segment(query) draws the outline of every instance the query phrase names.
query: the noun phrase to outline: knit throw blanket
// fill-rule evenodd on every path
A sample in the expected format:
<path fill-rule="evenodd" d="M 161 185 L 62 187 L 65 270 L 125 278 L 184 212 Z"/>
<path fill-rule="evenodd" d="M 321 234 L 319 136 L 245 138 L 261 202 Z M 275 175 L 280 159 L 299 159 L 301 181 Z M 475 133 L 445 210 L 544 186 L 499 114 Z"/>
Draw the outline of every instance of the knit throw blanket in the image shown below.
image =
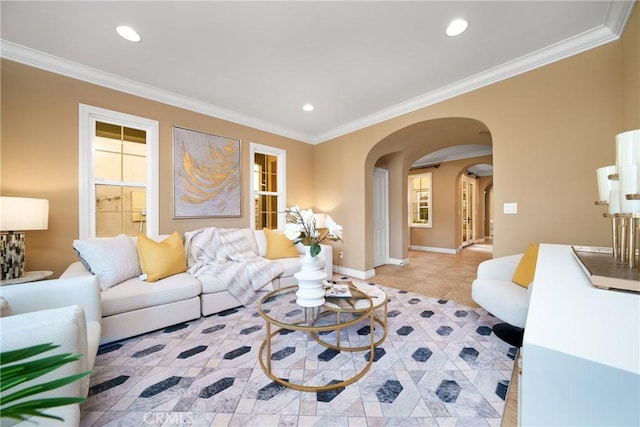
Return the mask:
<path fill-rule="evenodd" d="M 185 250 L 187 258 L 188 272 L 196 278 L 205 274 L 217 281 L 219 286 L 226 287 L 229 292 L 245 306 L 253 306 L 267 292 L 272 290 L 271 281 L 282 273 L 282 268 L 280 264 L 271 260 L 258 256 L 252 247 L 246 229 L 233 229 L 209 227 L 185 233 Z"/>

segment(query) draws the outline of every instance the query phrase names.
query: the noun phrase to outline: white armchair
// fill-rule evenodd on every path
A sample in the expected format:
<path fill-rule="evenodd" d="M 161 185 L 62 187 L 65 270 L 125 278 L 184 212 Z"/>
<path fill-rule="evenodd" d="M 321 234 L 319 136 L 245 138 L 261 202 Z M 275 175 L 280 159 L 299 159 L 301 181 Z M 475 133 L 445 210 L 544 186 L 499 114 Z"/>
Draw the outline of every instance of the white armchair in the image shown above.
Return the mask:
<path fill-rule="evenodd" d="M 0 296 L 8 302 L 8 307 L 3 307 L 0 320 L 0 346 L 2 351 L 14 350 L 39 344 L 52 343 L 61 347 L 33 358 L 38 358 L 61 353 L 82 354 L 82 358 L 32 381 L 39 383 L 91 370 L 94 365 L 101 334 L 101 310 L 99 285 L 96 275 L 76 278 L 51 280 L 4 286 L 0 287 Z M 89 381 L 88 376 L 75 382 L 37 396 L 39 397 L 72 396 L 87 397 Z M 79 425 L 79 404 L 43 410 L 43 412 L 59 416 L 66 420 L 59 425 Z M 37 418 L 33 421 L 50 424 L 50 419 Z M 8 421 L 3 418 L 2 426 Z M 31 385 L 30 381 L 21 387 Z"/>
<path fill-rule="evenodd" d="M 472 284 L 472 299 L 486 310 L 498 318 L 516 327 L 524 328 L 526 321 L 529 303 L 529 290 L 512 282 L 513 275 L 523 255 L 517 254 L 484 261 L 478 266 L 477 277 Z"/>
<path fill-rule="evenodd" d="M 477 277 L 472 284 L 472 299 L 484 309 L 505 323 L 494 326 L 494 333 L 499 337 L 510 344 L 520 347 L 524 328 L 526 323 L 529 304 L 531 286 L 525 288 L 513 282 L 512 278 L 524 254 L 517 254 L 496 258 L 482 262 L 478 267 Z"/>

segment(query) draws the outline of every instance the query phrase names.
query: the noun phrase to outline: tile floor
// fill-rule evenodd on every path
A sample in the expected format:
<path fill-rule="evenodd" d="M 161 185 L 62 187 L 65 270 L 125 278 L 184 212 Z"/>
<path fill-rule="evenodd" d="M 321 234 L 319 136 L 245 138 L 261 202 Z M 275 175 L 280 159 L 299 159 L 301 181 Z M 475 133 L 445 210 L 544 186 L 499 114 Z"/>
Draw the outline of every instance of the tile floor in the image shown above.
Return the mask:
<path fill-rule="evenodd" d="M 457 255 L 450 254 L 416 251 L 409 251 L 409 263 L 404 266 L 385 265 L 375 269 L 376 275 L 372 280 L 380 284 L 393 287 L 436 298 L 453 300 L 460 304 L 472 307 L 479 307 L 471 298 L 471 285 L 476 276 L 477 266 L 481 262 L 492 258 L 492 246 L 490 241 L 472 245 L 462 249 Z"/>

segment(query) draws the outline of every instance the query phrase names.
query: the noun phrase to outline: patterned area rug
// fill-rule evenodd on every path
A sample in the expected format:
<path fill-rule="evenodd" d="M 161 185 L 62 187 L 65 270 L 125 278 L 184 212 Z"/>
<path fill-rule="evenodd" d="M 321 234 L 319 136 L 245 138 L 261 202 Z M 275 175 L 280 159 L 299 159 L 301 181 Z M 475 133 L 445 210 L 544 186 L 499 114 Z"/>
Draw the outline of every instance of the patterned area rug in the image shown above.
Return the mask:
<path fill-rule="evenodd" d="M 265 334 L 265 324 L 255 308 L 238 308 L 129 339 L 105 345 L 99 349 L 88 398 L 81 406 L 81 425 L 86 426 L 350 426 L 499 426 L 517 350 L 494 336 L 490 328 L 499 321 L 485 311 L 392 288 L 382 287 L 388 295 L 388 337 L 374 352 L 374 362 L 368 373 L 358 381 L 344 388 L 320 393 L 294 391 L 272 381 L 263 373 L 258 362 L 258 351 Z M 329 352 L 304 333 L 288 331 L 274 338 L 273 360 L 278 362 L 278 377 L 325 384 L 353 376 L 356 369 L 372 356 L 369 352 Z M 368 324 L 345 333 L 352 340 L 368 339 Z"/>

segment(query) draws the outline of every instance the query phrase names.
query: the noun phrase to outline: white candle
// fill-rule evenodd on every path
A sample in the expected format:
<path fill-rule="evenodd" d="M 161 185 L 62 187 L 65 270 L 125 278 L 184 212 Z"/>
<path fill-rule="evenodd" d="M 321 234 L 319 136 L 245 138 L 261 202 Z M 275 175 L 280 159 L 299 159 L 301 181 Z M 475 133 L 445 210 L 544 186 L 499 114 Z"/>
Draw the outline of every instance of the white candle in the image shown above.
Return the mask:
<path fill-rule="evenodd" d="M 611 188 L 611 182 L 608 178 L 609 175 L 616 173 L 616 166 L 606 166 L 597 169 L 597 175 L 598 191 L 599 197 L 598 201 L 609 202 L 609 192 Z"/>
<path fill-rule="evenodd" d="M 629 194 L 634 194 L 638 193 L 638 169 L 635 164 L 631 166 L 618 166 L 619 183 L 620 209 L 622 213 L 640 213 L 640 201 L 636 200 L 627 200 L 626 195 Z"/>
<path fill-rule="evenodd" d="M 637 193 L 640 193 L 640 160 L 639 160 L 636 165 L 638 173 L 637 174 Z"/>
<path fill-rule="evenodd" d="M 640 160 L 640 129 L 629 131 L 616 135 L 616 164 L 618 167 L 623 166 L 632 166 L 637 164 Z"/>
<path fill-rule="evenodd" d="M 611 187 L 609 196 L 608 213 L 611 214 L 616 214 L 620 213 L 620 208 L 619 185 L 618 181 L 611 181 Z"/>

